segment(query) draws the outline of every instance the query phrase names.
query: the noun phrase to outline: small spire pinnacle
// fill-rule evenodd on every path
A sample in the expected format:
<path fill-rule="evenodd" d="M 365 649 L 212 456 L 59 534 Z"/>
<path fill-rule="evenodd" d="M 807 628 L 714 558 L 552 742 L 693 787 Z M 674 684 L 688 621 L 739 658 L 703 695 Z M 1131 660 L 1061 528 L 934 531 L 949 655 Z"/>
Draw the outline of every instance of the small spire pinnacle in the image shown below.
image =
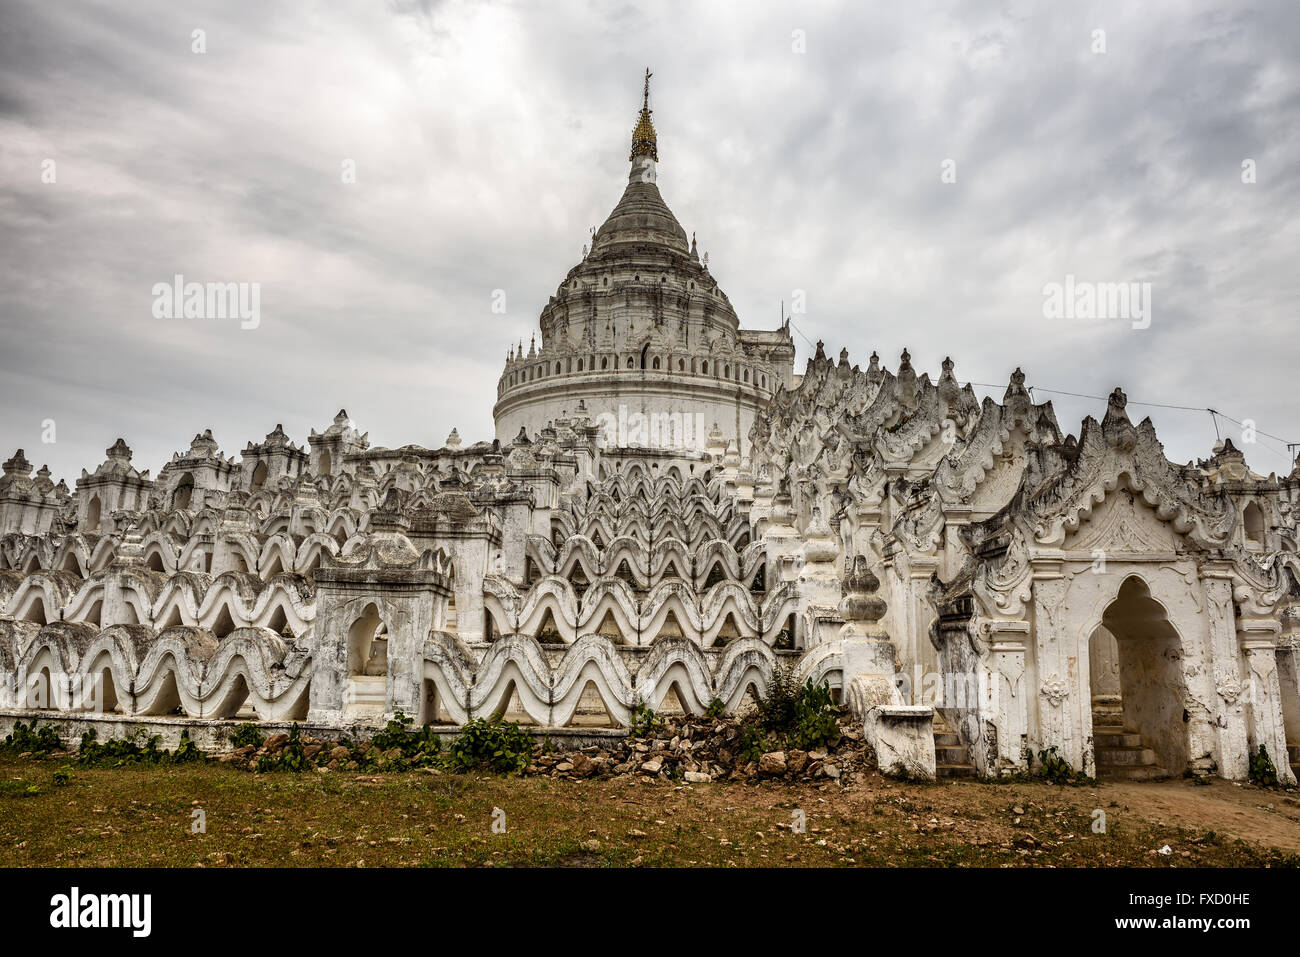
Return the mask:
<path fill-rule="evenodd" d="M 656 133 L 651 120 L 652 110 L 648 107 L 649 84 L 652 74 L 647 67 L 645 77 L 643 95 L 643 104 L 638 121 L 634 129 L 632 139 L 632 147 L 629 160 L 634 161 L 640 156 L 649 156 L 654 162 L 658 162 Z"/>

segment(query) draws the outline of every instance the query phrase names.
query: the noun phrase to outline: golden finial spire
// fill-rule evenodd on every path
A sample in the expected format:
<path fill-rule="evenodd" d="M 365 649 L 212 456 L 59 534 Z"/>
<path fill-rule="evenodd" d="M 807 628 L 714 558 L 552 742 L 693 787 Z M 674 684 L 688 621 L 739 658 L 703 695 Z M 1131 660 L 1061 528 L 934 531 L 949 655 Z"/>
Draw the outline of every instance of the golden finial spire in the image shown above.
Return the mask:
<path fill-rule="evenodd" d="M 649 156 L 653 161 L 658 162 L 656 134 L 651 119 L 651 111 L 648 105 L 649 85 L 652 74 L 647 67 L 645 77 L 643 92 L 643 104 L 637 124 L 633 131 L 630 161 L 635 161 L 638 156 Z"/>

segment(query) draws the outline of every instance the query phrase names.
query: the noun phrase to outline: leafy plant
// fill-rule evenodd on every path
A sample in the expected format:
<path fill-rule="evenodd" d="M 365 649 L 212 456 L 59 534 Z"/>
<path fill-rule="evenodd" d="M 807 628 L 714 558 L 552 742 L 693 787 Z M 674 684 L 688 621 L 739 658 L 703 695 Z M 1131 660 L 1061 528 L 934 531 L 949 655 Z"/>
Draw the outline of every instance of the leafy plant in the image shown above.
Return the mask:
<path fill-rule="evenodd" d="M 1076 772 L 1065 758 L 1059 754 L 1056 745 L 1038 752 L 1039 765 L 1036 776 L 1055 784 L 1065 785 L 1082 783 L 1088 780 L 1082 772 Z"/>
<path fill-rule="evenodd" d="M 717 719 L 725 715 L 726 711 L 725 703 L 719 698 L 715 697 L 710 702 L 704 713 L 705 718 Z"/>
<path fill-rule="evenodd" d="M 758 712 L 761 722 L 767 730 L 777 732 L 789 730 L 795 722 L 795 711 L 799 688 L 792 669 L 779 665 L 774 668 L 765 696 L 760 700 Z"/>
<path fill-rule="evenodd" d="M 756 722 L 749 722 L 742 727 L 737 742 L 737 751 L 742 761 L 747 762 L 757 762 L 762 754 L 769 750 L 769 743 L 760 724 Z"/>
<path fill-rule="evenodd" d="M 791 669 L 778 666 L 774 671 L 765 696 L 759 704 L 759 722 L 765 731 L 782 737 L 792 745 L 804 750 L 822 747 L 839 738 L 838 717 L 839 709 L 833 702 L 828 684 L 814 685 L 809 678 L 801 687 Z"/>
<path fill-rule="evenodd" d="M 149 737 L 141 744 L 142 731 L 128 737 L 100 742 L 97 737 L 97 731 L 92 728 L 83 733 L 78 746 L 78 762 L 83 765 L 116 767 L 131 763 L 159 763 L 163 752 L 157 747 L 161 737 L 157 735 Z"/>
<path fill-rule="evenodd" d="M 78 750 L 78 762 L 84 766 L 120 767 L 130 764 L 177 764 L 206 760 L 206 755 L 193 744 L 189 737 L 188 730 L 183 731 L 177 748 L 175 752 L 159 748 L 160 735 L 149 736 L 141 743 L 142 732 L 138 731 L 128 737 L 99 742 L 95 729 L 89 729 L 82 735 Z"/>
<path fill-rule="evenodd" d="M 791 738 L 794 744 L 802 750 L 811 750 L 824 746 L 839 738 L 838 709 L 833 702 L 828 684 L 814 686 L 810 678 L 796 699 L 794 722 Z"/>
<path fill-rule="evenodd" d="M 26 784 L 20 781 L 0 780 L 0 798 L 24 798 L 36 796 L 42 793 L 41 787 L 34 784 Z"/>
<path fill-rule="evenodd" d="M 170 755 L 170 763 L 179 764 L 191 762 L 201 762 L 206 761 L 207 757 L 191 740 L 187 730 L 183 730 L 176 750 Z"/>
<path fill-rule="evenodd" d="M 20 754 L 29 752 L 36 756 L 44 756 L 53 751 L 63 750 L 63 743 L 54 724 L 48 724 L 38 728 L 35 721 L 29 726 L 17 720 L 11 733 L 5 737 L 0 745 L 0 749 Z"/>
<path fill-rule="evenodd" d="M 1278 782 L 1277 771 L 1264 745 L 1260 744 L 1257 753 L 1250 756 L 1249 767 L 1249 782 L 1268 787 L 1276 786 Z"/>
<path fill-rule="evenodd" d="M 383 751 L 395 748 L 405 750 L 410 738 L 413 718 L 398 710 L 393 718 L 388 721 L 385 727 L 376 732 L 370 739 L 371 744 Z"/>
<path fill-rule="evenodd" d="M 52 775 L 52 783 L 56 786 L 64 786 L 70 783 L 72 778 L 71 768 L 65 766 L 55 770 Z"/>
<path fill-rule="evenodd" d="M 440 737 L 431 726 L 427 724 L 412 736 L 411 750 L 407 754 L 414 762 L 418 766 L 422 764 L 432 764 L 440 757 L 442 749 L 442 741 Z"/>
<path fill-rule="evenodd" d="M 310 766 L 300 739 L 299 725 L 295 722 L 291 726 L 286 743 L 278 752 L 265 754 L 258 758 L 254 770 L 260 772 L 280 770 L 295 772 L 307 770 Z"/>
<path fill-rule="evenodd" d="M 230 735 L 229 740 L 234 749 L 239 749 L 250 746 L 255 749 L 259 748 L 264 744 L 266 739 L 264 733 L 255 725 L 251 723 L 242 723 Z"/>
<path fill-rule="evenodd" d="M 447 763 L 452 770 L 462 772 L 477 768 L 487 768 L 499 772 L 522 771 L 530 764 L 532 756 L 532 737 L 520 728 L 517 722 L 491 722 L 478 717 L 464 725 L 459 735 L 450 746 Z"/>
<path fill-rule="evenodd" d="M 309 766 L 300 737 L 299 725 L 295 722 L 290 725 L 289 737 L 281 754 L 281 764 L 284 769 L 295 772 L 306 770 Z"/>
<path fill-rule="evenodd" d="M 427 766 L 436 763 L 441 751 L 441 739 L 428 723 L 417 731 L 412 730 L 413 718 L 399 711 L 383 728 L 371 737 L 370 744 L 381 752 L 387 752 L 396 749 L 400 751 L 403 760 L 385 761 L 382 766 L 387 770 L 404 770 L 409 767 Z"/>
<path fill-rule="evenodd" d="M 634 711 L 629 729 L 630 737 L 637 738 L 653 737 L 662 729 L 664 722 L 662 718 L 658 716 L 654 710 L 639 704 Z"/>

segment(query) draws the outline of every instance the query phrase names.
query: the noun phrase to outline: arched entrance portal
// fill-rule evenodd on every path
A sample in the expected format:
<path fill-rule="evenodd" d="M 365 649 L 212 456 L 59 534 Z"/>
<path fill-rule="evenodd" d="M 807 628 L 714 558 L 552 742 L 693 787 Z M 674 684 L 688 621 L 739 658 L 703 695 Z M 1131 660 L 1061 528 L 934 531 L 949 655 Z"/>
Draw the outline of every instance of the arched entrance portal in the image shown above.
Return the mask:
<path fill-rule="evenodd" d="M 1102 620 L 1089 639 L 1094 759 L 1099 777 L 1150 779 L 1181 773 L 1187 766 L 1189 758 L 1183 677 L 1181 673 L 1182 642 L 1163 609 L 1140 578 L 1130 577 L 1123 582 L 1115 599 L 1106 608 Z"/>
<path fill-rule="evenodd" d="M 345 693 L 344 708 L 345 716 L 354 718 L 384 713 L 386 703 L 388 633 L 377 606 L 373 602 L 366 605 L 349 629 L 347 650 L 348 682 Z"/>

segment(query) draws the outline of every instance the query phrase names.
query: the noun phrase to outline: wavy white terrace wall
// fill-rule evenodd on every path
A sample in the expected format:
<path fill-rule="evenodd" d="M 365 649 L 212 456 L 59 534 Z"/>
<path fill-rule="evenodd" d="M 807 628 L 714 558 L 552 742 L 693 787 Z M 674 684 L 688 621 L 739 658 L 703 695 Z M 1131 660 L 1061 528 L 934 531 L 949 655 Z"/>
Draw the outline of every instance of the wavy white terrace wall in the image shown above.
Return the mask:
<path fill-rule="evenodd" d="M 1028 770 L 1052 747 L 1079 770 L 1097 771 L 1098 698 L 1107 698 L 1166 770 L 1242 778 L 1261 744 L 1288 781 L 1288 745 L 1300 744 L 1300 695 L 1295 648 L 1300 639 L 1296 506 L 1300 476 L 1257 477 L 1229 445 L 1192 468 L 1167 462 L 1150 421 L 1131 423 L 1121 391 L 1073 437 L 1059 429 L 1049 404 L 1034 404 L 1017 372 L 1000 403 L 959 384 L 950 362 L 933 381 L 903 357 L 897 370 L 830 361 L 819 349 L 795 388 L 779 390 L 755 418 L 747 456 L 719 433 L 692 456 L 600 447 L 592 419 L 576 412 L 516 441 L 375 449 L 343 414 L 294 456 L 274 432 L 235 463 L 203 432 L 153 479 L 133 468 L 124 442 L 66 493 L 14 455 L 0 481 L 0 516 L 12 531 L 0 538 L 0 707 L 6 715 L 89 721 L 83 687 L 99 685 L 107 722 L 305 721 L 331 728 L 377 727 L 396 711 L 454 726 L 474 717 L 512 716 L 540 728 L 628 725 L 637 706 L 702 712 L 716 700 L 734 709 L 764 691 L 778 662 L 842 692 L 845 705 L 876 717 L 877 734 L 908 765 L 930 753 L 915 737 L 933 707 L 955 732 L 979 773 Z M 29 525 L 34 501 L 51 517 L 44 531 Z M 1094 663 L 1099 628 L 1115 641 Z M 31 680 L 48 689 L 33 707 Z"/>

